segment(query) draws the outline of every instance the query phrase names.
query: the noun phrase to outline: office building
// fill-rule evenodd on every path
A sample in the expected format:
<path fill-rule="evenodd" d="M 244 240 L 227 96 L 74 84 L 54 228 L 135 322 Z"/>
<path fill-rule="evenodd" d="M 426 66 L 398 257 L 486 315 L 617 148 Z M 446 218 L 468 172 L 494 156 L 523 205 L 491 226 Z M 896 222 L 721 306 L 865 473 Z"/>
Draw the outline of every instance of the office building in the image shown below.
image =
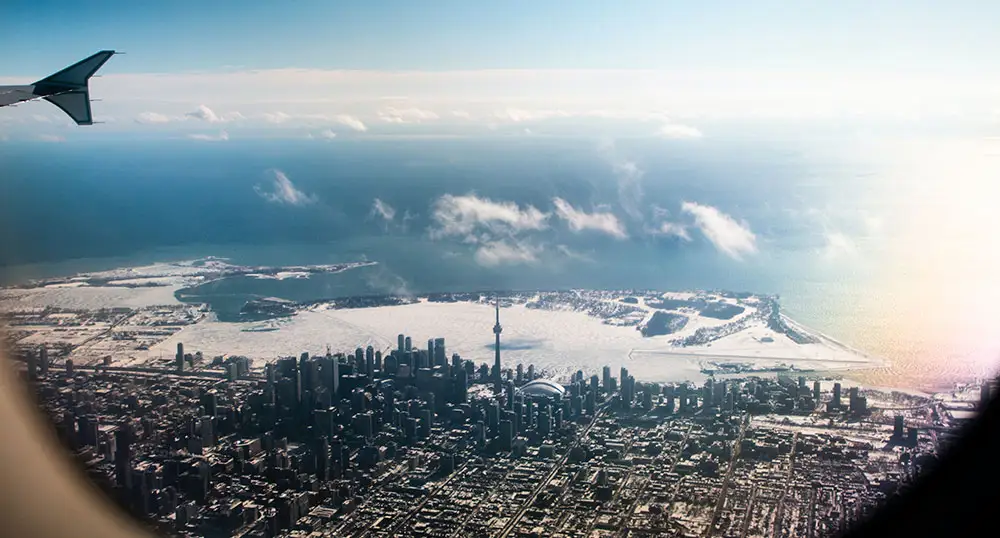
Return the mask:
<path fill-rule="evenodd" d="M 434 350 L 433 363 L 436 365 L 447 365 L 447 357 L 445 343 L 445 339 L 440 337 L 434 339 Z"/>
<path fill-rule="evenodd" d="M 184 367 L 185 357 L 183 343 L 179 342 L 178 341 L 175 359 L 175 370 L 179 373 L 184 371 Z"/>

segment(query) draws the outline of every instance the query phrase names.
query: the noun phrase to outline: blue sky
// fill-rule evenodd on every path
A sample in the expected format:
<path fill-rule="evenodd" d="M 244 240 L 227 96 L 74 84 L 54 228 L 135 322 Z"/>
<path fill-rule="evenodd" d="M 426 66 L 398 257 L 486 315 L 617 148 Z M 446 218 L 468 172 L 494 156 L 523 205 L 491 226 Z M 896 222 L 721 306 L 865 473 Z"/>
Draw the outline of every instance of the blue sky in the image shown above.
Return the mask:
<path fill-rule="evenodd" d="M 964 73 L 996 69 L 992 60 L 1000 45 L 994 23 L 1000 19 L 1000 4 L 988 1 L 842 1 L 838 2 L 718 1 L 684 2 L 649 0 L 622 2 L 572 1 L 551 2 L 531 1 L 480 2 L 445 0 L 430 2 L 396 1 L 202 1 L 174 0 L 167 2 L 106 1 L 95 2 L 7 0 L 0 9 L 0 20 L 7 21 L 0 37 L 5 53 L 0 74 L 35 73 L 40 65 L 58 65 L 92 50 L 116 47 L 142 59 L 122 66 L 119 72 L 167 72 L 222 69 L 237 66 L 252 69 L 291 67 L 366 69 L 599 68 L 673 69 L 690 67 L 863 70 Z"/>
<path fill-rule="evenodd" d="M 983 122 L 1000 118 L 1000 34 L 993 29 L 1000 16 L 999 2 L 856 1 L 824 2 L 731 1 L 673 2 L 662 0 L 612 2 L 330 1 L 278 2 L 177 0 L 166 2 L 104 1 L 81 7 L 79 2 L 7 0 L 0 8 L 1 84 L 27 83 L 105 47 L 128 52 L 111 60 L 92 84 L 96 116 L 120 129 L 190 134 L 201 140 L 224 141 L 255 129 L 325 139 L 403 131 L 438 134 L 510 128 L 524 134 L 545 133 L 545 122 L 634 123 L 620 134 L 696 138 L 712 134 L 704 127 L 718 121 L 812 120 L 849 122 L 944 119 Z M 17 137 L 19 131 L 69 127 L 56 109 L 35 102 L 0 115 L 0 135 Z"/>

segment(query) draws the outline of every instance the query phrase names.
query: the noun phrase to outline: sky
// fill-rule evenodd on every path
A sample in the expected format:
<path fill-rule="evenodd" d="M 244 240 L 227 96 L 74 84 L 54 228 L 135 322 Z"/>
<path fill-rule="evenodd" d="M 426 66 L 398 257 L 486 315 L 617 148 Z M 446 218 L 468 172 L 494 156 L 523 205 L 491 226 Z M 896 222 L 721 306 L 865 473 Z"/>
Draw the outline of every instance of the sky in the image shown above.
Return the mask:
<path fill-rule="evenodd" d="M 201 136 L 228 140 L 239 126 L 262 130 L 295 127 L 317 138 L 380 132 L 411 124 L 453 124 L 469 121 L 485 129 L 513 123 L 523 132 L 524 123 L 562 118 L 646 121 L 636 133 L 687 138 L 704 129 L 688 120 L 873 118 L 995 120 L 1000 107 L 1000 66 L 993 59 L 1000 43 L 992 23 L 1000 18 L 997 2 L 854 1 L 814 3 L 763 1 L 729 2 L 670 2 L 661 0 L 485 3 L 447 0 L 423 3 L 401 1 L 355 2 L 174 1 L 166 3 L 103 1 L 81 8 L 79 2 L 11 0 L 0 6 L 0 45 L 7 52 L 0 61 L 0 85 L 30 82 L 103 48 L 128 52 L 113 59 L 92 83 L 94 94 L 108 103 L 95 106 L 95 114 L 119 129 L 195 130 L 195 126 L 213 128 Z M 0 120 L 7 134 L 63 121 L 55 111 L 35 105 Z M 183 118 L 216 118 L 203 126 Z"/>

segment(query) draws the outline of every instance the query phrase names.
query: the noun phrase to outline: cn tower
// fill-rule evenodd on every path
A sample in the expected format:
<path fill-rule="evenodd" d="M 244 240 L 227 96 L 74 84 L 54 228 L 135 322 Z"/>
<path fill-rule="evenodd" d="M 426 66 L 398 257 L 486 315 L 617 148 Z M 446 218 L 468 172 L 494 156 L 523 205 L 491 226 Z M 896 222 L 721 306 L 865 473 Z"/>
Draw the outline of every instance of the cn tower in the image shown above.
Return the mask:
<path fill-rule="evenodd" d="M 502 330 L 499 319 L 499 297 L 497 294 L 495 303 L 496 309 L 496 322 L 493 328 L 495 339 L 494 390 L 496 394 L 500 394 L 502 390 L 501 377 L 500 344 L 500 337 Z"/>

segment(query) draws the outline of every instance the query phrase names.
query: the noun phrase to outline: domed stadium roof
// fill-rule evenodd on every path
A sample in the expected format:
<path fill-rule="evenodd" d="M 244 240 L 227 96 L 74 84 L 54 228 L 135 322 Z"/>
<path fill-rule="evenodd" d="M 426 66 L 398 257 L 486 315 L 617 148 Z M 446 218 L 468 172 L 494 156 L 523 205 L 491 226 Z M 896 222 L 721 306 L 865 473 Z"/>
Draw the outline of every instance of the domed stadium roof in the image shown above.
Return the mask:
<path fill-rule="evenodd" d="M 521 386 L 518 390 L 521 394 L 529 396 L 560 397 L 565 394 L 566 390 L 563 386 L 551 380 L 545 379 L 538 379 Z"/>

